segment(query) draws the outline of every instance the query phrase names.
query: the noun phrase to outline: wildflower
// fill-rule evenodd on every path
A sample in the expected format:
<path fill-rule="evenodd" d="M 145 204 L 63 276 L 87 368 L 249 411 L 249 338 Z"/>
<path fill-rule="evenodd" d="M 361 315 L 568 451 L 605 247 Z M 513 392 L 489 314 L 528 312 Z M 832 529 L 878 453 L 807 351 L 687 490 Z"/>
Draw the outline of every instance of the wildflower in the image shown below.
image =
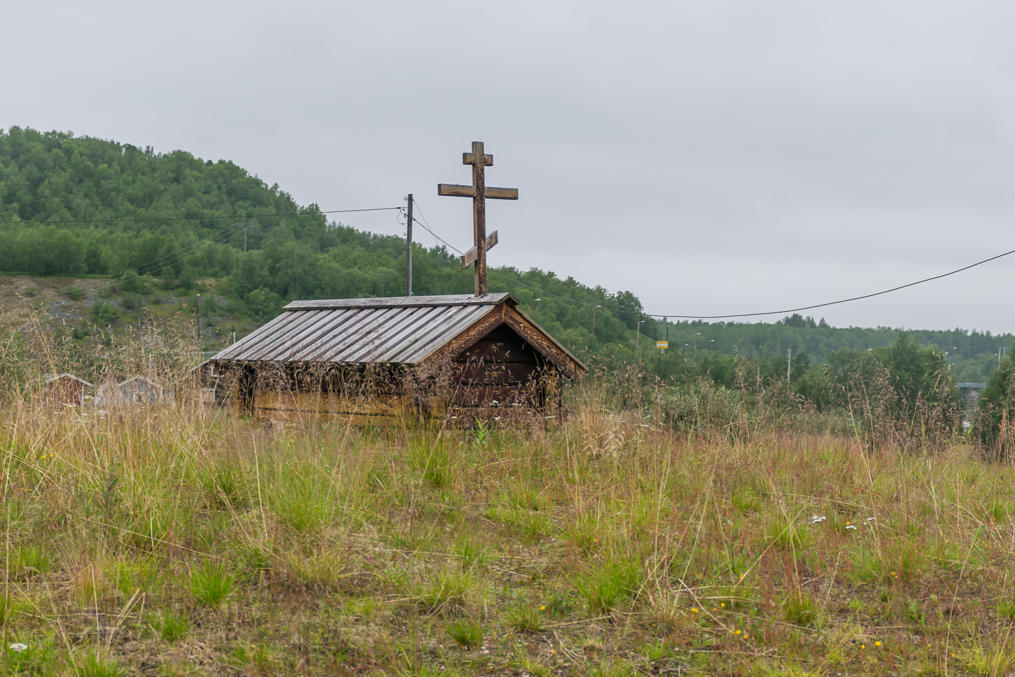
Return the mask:
<path fill-rule="evenodd" d="M 541 605 L 539 610 L 542 611 L 546 611 L 546 605 Z"/>
<path fill-rule="evenodd" d="M 844 526 L 846 530 L 856 530 L 858 526 L 848 523 Z"/>
<path fill-rule="evenodd" d="M 812 515 L 810 522 L 810 524 L 817 524 L 826 521 L 826 517 L 822 515 Z"/>
<path fill-rule="evenodd" d="M 860 647 L 861 649 L 865 649 L 866 647 L 866 645 L 865 644 L 861 644 Z"/>
<path fill-rule="evenodd" d="M 742 580 L 745 578 L 745 574 L 743 573 L 742 572 L 739 576 L 739 579 Z"/>
<path fill-rule="evenodd" d="M 725 606 L 726 606 L 724 602 L 721 602 L 720 605 L 721 608 L 725 608 Z"/>
<path fill-rule="evenodd" d="M 690 611 L 691 611 L 691 613 L 695 614 L 699 613 L 699 609 L 696 607 L 692 607 Z"/>
<path fill-rule="evenodd" d="M 882 642 L 879 640 L 878 640 L 874 642 L 875 647 L 880 647 L 882 646 Z"/>
<path fill-rule="evenodd" d="M 739 635 L 743 634 L 742 633 L 742 631 L 738 629 L 737 629 L 734 634 Z"/>
<path fill-rule="evenodd" d="M 9 645 L 9 649 L 14 652 L 19 653 L 26 651 L 28 647 L 25 643 L 15 642 Z"/>

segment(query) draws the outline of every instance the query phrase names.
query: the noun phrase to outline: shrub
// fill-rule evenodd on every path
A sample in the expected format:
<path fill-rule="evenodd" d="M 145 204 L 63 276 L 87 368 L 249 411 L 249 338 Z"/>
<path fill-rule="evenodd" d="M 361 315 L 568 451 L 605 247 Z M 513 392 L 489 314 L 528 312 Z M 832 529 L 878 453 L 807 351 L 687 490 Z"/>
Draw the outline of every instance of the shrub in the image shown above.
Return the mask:
<path fill-rule="evenodd" d="M 72 301 L 79 301 L 85 297 L 85 291 L 81 287 L 75 286 L 68 286 L 64 291 L 65 295 Z"/>
<path fill-rule="evenodd" d="M 975 426 L 975 432 L 985 458 L 996 460 L 1007 460 L 1015 449 L 1015 351 L 1010 351 L 999 367 L 990 378 L 986 388 L 980 397 Z"/>
<path fill-rule="evenodd" d="M 111 324 L 119 318 L 119 312 L 115 306 L 109 303 L 102 301 L 98 301 L 91 307 L 90 316 L 94 324 L 101 326 L 105 326 Z"/>

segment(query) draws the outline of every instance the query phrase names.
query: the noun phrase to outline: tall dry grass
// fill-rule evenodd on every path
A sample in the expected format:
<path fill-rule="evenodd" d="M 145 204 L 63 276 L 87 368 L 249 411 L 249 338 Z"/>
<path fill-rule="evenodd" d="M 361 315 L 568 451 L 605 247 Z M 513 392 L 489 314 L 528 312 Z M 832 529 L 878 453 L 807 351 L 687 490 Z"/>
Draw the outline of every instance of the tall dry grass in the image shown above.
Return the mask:
<path fill-rule="evenodd" d="M 513 429 L 480 426 L 469 430 L 411 422 L 375 430 L 318 422 L 272 428 L 182 399 L 175 406 L 133 409 L 117 414 L 52 409 L 37 401 L 7 399 L 0 420 L 0 489 L 3 587 L 0 626 L 5 670 L 35 674 L 234 673 L 252 674 L 403 673 L 626 674 L 667 671 L 735 674 L 938 673 L 1004 674 L 1015 655 L 1007 639 L 1015 608 L 1015 587 L 1010 577 L 1015 499 L 1010 468 L 985 465 L 960 446 L 929 456 L 871 451 L 849 436 L 793 431 L 728 435 L 673 428 L 647 406 L 620 408 L 605 389 L 580 392 L 564 424 Z"/>
<path fill-rule="evenodd" d="M 316 417 L 274 426 L 201 405 L 184 387 L 171 405 L 99 410 L 50 406 L 34 389 L 42 372 L 63 370 L 58 348 L 42 349 L 17 339 L 17 354 L 33 358 L 7 365 L 0 424 L 0 666 L 13 674 L 624 674 L 1006 674 L 1013 665 L 1015 493 L 1011 467 L 985 464 L 964 445 L 946 444 L 934 454 L 916 455 L 885 440 L 874 448 L 839 418 L 823 417 L 778 389 L 722 391 L 704 384 L 675 391 L 632 372 L 590 382 L 569 395 L 570 413 L 563 422 L 461 427 L 408 415 L 385 427 L 354 427 Z M 152 364 L 154 377 L 185 373 L 185 348 L 115 364 L 118 375 Z"/>

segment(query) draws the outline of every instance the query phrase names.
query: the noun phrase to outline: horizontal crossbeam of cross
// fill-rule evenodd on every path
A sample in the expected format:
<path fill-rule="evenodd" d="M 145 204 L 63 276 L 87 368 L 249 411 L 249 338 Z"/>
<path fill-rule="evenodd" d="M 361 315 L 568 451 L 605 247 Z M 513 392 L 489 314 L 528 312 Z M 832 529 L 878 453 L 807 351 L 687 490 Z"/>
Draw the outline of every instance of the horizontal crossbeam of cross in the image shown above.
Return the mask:
<path fill-rule="evenodd" d="M 476 197 L 476 191 L 475 187 L 470 185 L 450 184 L 438 184 L 438 196 L 443 196 Z M 486 187 L 485 186 L 483 196 L 489 199 L 497 199 L 518 200 L 518 190 L 514 188 Z"/>

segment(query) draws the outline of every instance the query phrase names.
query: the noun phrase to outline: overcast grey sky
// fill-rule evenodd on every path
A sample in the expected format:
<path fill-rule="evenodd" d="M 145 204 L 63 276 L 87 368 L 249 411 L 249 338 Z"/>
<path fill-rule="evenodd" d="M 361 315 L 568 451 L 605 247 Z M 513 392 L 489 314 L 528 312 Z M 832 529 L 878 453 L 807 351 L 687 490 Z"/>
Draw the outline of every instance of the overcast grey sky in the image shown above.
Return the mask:
<path fill-rule="evenodd" d="M 501 235 L 490 264 L 544 268 L 592 285 L 635 292 L 648 312 L 713 315 L 800 306 L 877 290 L 948 270 L 1014 248 L 1015 168 L 1015 3 L 1001 2 L 758 0 L 650 3 L 584 2 L 194 2 L 9 2 L 0 25 L 0 54 L 5 65 L 0 105 L 0 125 L 55 129 L 234 162 L 303 202 L 334 209 L 399 205 L 411 191 L 432 228 L 462 250 L 472 245 L 469 200 L 436 197 L 437 182 L 468 183 L 460 154 L 481 139 L 495 159 L 487 184 L 519 188 L 519 202 L 490 202 L 487 220 Z M 962 328 L 1015 332 L 1014 255 L 951 278 L 875 299 L 812 312 L 836 325 Z M 403 232 L 391 212 L 342 219 L 351 226 L 391 235 Z"/>

